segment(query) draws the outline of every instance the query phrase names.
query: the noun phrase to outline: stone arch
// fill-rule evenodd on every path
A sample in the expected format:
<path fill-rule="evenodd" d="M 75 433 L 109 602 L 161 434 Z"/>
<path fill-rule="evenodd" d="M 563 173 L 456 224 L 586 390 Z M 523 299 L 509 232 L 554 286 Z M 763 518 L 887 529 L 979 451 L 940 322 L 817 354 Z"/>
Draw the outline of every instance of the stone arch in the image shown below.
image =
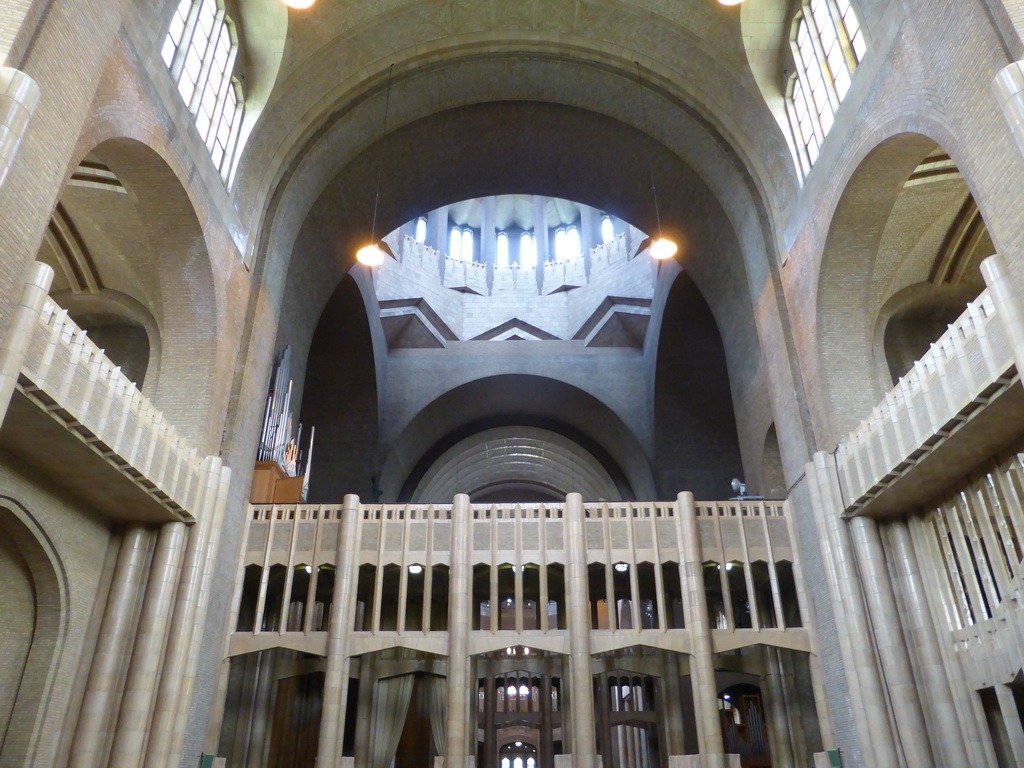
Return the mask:
<path fill-rule="evenodd" d="M 601 464 L 616 484 L 623 499 L 654 498 L 654 483 L 649 463 L 637 439 L 622 420 L 607 406 L 594 396 L 566 383 L 542 376 L 519 374 L 507 374 L 477 379 L 449 390 L 421 410 L 390 445 L 382 466 L 381 485 L 384 500 L 407 498 L 431 465 L 450 448 L 465 438 L 489 428 L 521 425 L 546 429 L 564 436 L 583 447 Z"/>
<path fill-rule="evenodd" d="M 211 396 L 210 383 L 217 350 L 218 304 L 209 252 L 196 211 L 177 173 L 158 151 L 136 139 L 110 135 L 84 151 L 62 192 L 59 207 L 75 234 L 74 255 L 58 254 L 52 238 L 45 238 L 39 257 L 65 271 L 69 263 L 87 264 L 89 269 L 80 269 L 76 278 L 56 281 L 53 292 L 84 311 L 125 319 L 127 325 L 143 328 L 149 348 L 149 370 L 172 371 L 172 376 L 150 377 L 146 393 L 183 434 L 200 443 L 206 436 Z M 114 129 L 109 126 L 90 134 L 91 139 Z"/>
<path fill-rule="evenodd" d="M 3 744 L 4 761 L 12 765 L 33 765 L 47 713 L 66 634 L 68 585 L 64 568 L 50 540 L 32 514 L 11 497 L 0 496 L 0 568 L 4 575 L 4 588 L 0 593 L 0 613 L 4 618 L 0 639 L 4 648 L 3 683 L 0 687 L 0 740 Z"/>
<path fill-rule="evenodd" d="M 929 307 L 943 307 L 942 318 L 948 317 L 951 301 L 974 297 L 984 286 L 977 268 L 981 255 L 992 247 L 986 232 L 965 238 L 964 213 L 973 207 L 972 195 L 952 158 L 934 139 L 919 133 L 898 133 L 880 142 L 864 156 L 841 193 L 825 242 L 817 285 L 817 344 L 824 388 L 828 427 L 823 444 L 831 444 L 856 425 L 858 419 L 868 412 L 893 383 L 883 341 L 889 321 L 914 308 L 926 314 Z M 921 344 L 911 344 L 904 349 L 921 349 Z"/>
<path fill-rule="evenodd" d="M 731 478 L 743 475 L 729 372 L 720 332 L 708 305 L 689 273 L 684 271 L 677 275 L 668 291 L 660 317 L 654 388 L 654 431 L 656 463 L 657 498 L 675 498 L 680 491 L 692 491 L 697 498 L 723 498 L 729 495 Z"/>
<path fill-rule="evenodd" d="M 385 362 L 377 357 L 386 353 L 386 344 L 378 337 L 380 326 L 373 289 L 365 284 L 366 272 L 360 268 L 341 280 L 312 328 L 292 327 L 278 337 L 279 348 L 292 343 L 293 403 L 301 402 L 300 423 L 316 428 L 314 451 L 316 461 L 311 469 L 309 501 L 328 501 L 353 492 L 370 501 L 376 492 L 376 478 L 378 474 L 379 396 L 385 386 L 382 377 Z"/>
<path fill-rule="evenodd" d="M 155 390 L 159 375 L 161 348 L 159 328 L 155 318 L 144 304 L 131 296 L 115 290 L 103 288 L 93 292 L 75 292 L 68 290 L 51 290 L 50 295 L 58 305 L 65 309 L 78 326 L 86 330 L 89 336 L 121 370 L 147 394 Z"/>

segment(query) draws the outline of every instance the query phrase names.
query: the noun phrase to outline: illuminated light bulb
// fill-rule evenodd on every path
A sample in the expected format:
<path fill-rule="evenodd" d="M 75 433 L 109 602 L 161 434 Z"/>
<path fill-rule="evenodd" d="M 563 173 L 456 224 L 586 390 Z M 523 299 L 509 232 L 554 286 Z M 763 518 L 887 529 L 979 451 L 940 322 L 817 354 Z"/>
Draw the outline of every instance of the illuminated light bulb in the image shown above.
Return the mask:
<path fill-rule="evenodd" d="M 717 0 L 721 5 L 728 6 L 733 6 L 738 5 L 744 1 L 742 0 Z"/>
<path fill-rule="evenodd" d="M 306 9 L 312 6 L 315 2 L 315 0 L 282 0 L 288 7 L 296 9 Z"/>
<path fill-rule="evenodd" d="M 614 565 L 615 571 L 620 572 L 624 572 L 628 571 L 629 565 L 624 562 L 619 562 Z"/>
<path fill-rule="evenodd" d="M 652 242 L 650 246 L 650 255 L 657 260 L 663 260 L 671 258 L 676 254 L 678 247 L 675 242 L 666 238 L 660 237 Z"/>
<path fill-rule="evenodd" d="M 408 573 L 415 575 L 423 573 L 423 566 L 417 564 L 413 564 L 408 566 Z"/>
<path fill-rule="evenodd" d="M 362 248 L 357 252 L 356 257 L 358 261 L 366 266 L 371 267 L 380 266 L 384 262 L 386 255 L 379 245 L 375 244 L 371 244 Z"/>

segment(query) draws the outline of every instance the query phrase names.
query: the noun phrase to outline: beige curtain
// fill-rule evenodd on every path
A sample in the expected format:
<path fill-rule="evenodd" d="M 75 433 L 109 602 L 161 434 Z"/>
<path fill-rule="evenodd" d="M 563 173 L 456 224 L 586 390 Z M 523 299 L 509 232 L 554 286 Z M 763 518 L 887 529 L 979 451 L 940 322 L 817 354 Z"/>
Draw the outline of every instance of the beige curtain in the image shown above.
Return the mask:
<path fill-rule="evenodd" d="M 393 762 L 406 720 L 414 683 L 414 674 L 405 674 L 376 681 L 371 730 L 370 759 L 370 768 L 388 768 Z"/>
<path fill-rule="evenodd" d="M 446 743 L 446 724 L 447 682 L 446 678 L 434 675 L 428 675 L 426 679 L 427 683 L 427 694 L 430 723 L 435 748 L 438 755 L 444 755 Z"/>

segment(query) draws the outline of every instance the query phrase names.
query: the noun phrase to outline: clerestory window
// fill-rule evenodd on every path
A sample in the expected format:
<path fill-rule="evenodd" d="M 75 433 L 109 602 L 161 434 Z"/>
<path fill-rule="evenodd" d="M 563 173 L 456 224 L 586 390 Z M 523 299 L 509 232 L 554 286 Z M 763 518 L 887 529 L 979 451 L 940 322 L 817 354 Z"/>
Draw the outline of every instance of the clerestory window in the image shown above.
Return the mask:
<path fill-rule="evenodd" d="M 193 116 L 196 127 L 209 152 L 215 166 L 226 180 L 229 173 L 237 143 L 243 108 L 242 90 L 234 72 L 238 48 L 234 24 L 226 14 L 222 3 L 218 0 L 181 0 L 174 12 L 161 52 L 162 59 L 174 78 L 180 95 Z"/>
<path fill-rule="evenodd" d="M 831 129 L 839 106 L 849 91 L 856 68 L 866 52 L 866 44 L 858 20 L 849 0 L 805 0 L 794 19 L 791 41 L 795 70 L 788 85 L 787 112 L 797 147 L 802 172 L 806 175 L 816 161 L 825 138 Z"/>
<path fill-rule="evenodd" d="M 522 268 L 534 268 L 537 264 L 536 250 L 534 236 L 531 232 L 524 232 L 520 238 L 519 263 Z"/>
<path fill-rule="evenodd" d="M 614 224 L 609 216 L 604 216 L 601 220 L 601 231 L 602 243 L 606 244 L 614 238 Z"/>
<path fill-rule="evenodd" d="M 496 243 L 496 265 L 499 267 L 509 267 L 509 241 L 508 236 L 504 231 L 497 234 Z"/>

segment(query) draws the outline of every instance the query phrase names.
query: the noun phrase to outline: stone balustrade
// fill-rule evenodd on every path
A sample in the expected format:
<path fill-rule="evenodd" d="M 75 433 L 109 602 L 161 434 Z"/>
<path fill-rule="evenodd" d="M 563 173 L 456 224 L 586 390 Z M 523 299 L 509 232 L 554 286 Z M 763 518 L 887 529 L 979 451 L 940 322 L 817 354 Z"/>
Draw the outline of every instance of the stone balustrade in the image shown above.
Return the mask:
<path fill-rule="evenodd" d="M 19 376 L 18 389 L 128 478 L 177 519 L 192 521 L 203 502 L 203 458 L 149 400 L 69 317 L 66 311 L 47 299 L 31 336 Z"/>
<path fill-rule="evenodd" d="M 984 411 L 986 407 L 1007 390 L 1013 376 L 1014 362 L 1011 339 L 997 312 L 989 291 L 985 290 L 963 313 L 882 399 L 851 433 L 840 441 L 835 453 L 844 507 L 850 512 L 872 508 L 875 513 L 906 505 L 910 497 L 905 493 L 887 493 L 918 468 L 933 459 L 941 459 L 927 475 L 941 475 L 940 464 L 949 463 L 942 456 L 950 439 Z M 961 441 L 968 451 L 972 450 L 967 441 Z M 934 488 L 920 492 L 934 493 Z"/>

